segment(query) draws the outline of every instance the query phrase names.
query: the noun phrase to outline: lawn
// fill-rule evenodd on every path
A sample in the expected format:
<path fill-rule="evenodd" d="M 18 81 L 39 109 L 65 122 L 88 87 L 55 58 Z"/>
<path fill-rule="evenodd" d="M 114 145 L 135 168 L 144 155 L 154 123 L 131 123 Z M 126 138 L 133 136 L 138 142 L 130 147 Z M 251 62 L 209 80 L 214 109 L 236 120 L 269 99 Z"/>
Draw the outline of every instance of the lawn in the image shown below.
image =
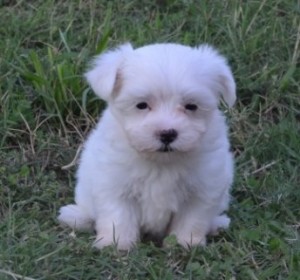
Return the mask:
<path fill-rule="evenodd" d="M 300 279 L 300 38 L 300 2 L 295 0 L 208 1 L 174 0 L 141 1 L 111 0 L 1 0 L 0 5 L 0 217 L 0 279 L 63 279 L 209 279 L 213 280 L 232 279 Z M 94 55 L 128 40 L 136 46 L 156 42 L 174 42 L 195 45 L 205 42 L 215 46 L 228 58 L 236 79 L 238 99 L 234 109 L 223 108 L 228 118 L 232 147 L 236 160 L 236 173 L 229 216 L 233 219 L 230 229 L 218 236 L 210 239 L 207 247 L 184 250 L 171 238 L 167 239 L 168 246 L 163 248 L 155 247 L 152 243 L 140 244 L 132 252 L 120 254 L 113 247 L 99 251 L 92 248 L 93 236 L 61 228 L 56 219 L 59 207 L 72 201 L 76 160 L 80 145 L 105 105 L 94 96 L 82 77 L 88 62 Z"/>

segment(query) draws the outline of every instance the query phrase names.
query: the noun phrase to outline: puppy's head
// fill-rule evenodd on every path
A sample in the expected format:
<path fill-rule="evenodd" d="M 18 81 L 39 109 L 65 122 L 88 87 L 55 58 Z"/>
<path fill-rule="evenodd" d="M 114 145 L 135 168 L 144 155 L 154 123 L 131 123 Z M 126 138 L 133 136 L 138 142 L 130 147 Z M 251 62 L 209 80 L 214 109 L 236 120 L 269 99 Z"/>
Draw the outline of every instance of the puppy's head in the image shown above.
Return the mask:
<path fill-rule="evenodd" d="M 134 50 L 130 44 L 125 44 L 115 50 L 103 54 L 95 59 L 92 69 L 86 73 L 86 78 L 96 94 L 108 103 L 108 107 L 122 127 L 130 143 L 137 151 L 146 153 L 181 152 L 191 151 L 199 145 L 210 124 L 212 117 L 218 110 L 218 106 L 221 96 L 230 107 L 235 103 L 235 83 L 231 72 L 224 58 L 214 49 L 206 45 L 195 48 L 174 44 L 156 44 L 143 47 Z"/>

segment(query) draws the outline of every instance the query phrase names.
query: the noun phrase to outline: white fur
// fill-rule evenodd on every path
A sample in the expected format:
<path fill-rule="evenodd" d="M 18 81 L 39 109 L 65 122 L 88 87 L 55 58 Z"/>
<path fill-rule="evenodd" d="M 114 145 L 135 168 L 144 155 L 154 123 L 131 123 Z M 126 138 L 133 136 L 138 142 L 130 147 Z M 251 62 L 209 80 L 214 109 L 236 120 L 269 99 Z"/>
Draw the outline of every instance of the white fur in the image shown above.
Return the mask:
<path fill-rule="evenodd" d="M 175 234 L 179 243 L 184 246 L 205 244 L 207 233 L 216 233 L 219 228 L 228 228 L 230 220 L 223 212 L 228 208 L 230 187 L 233 179 L 233 160 L 229 148 L 225 120 L 218 107 L 221 95 L 229 107 L 233 105 L 236 97 L 234 79 L 225 59 L 214 49 L 206 45 L 195 48 L 174 44 L 156 44 L 143 47 L 134 50 L 129 43 L 115 50 L 103 54 L 95 59 L 92 69 L 86 74 L 86 78 L 97 95 L 108 102 L 108 106 L 94 131 L 90 135 L 85 145 L 77 175 L 77 183 L 75 193 L 75 205 L 68 205 L 61 208 L 59 219 L 62 223 L 77 229 L 94 228 L 98 234 L 94 245 L 100 248 L 116 242 L 119 249 L 129 250 L 139 239 L 142 232 L 148 232 L 162 236 L 169 234 Z M 162 144 L 159 136 L 164 130 L 176 130 L 179 136 L 167 147 L 171 151 L 161 152 Z M 135 107 L 140 102 L 146 102 L 150 107 L 142 110 Z M 194 104 L 198 106 L 196 112 L 185 108 L 185 104 Z"/>

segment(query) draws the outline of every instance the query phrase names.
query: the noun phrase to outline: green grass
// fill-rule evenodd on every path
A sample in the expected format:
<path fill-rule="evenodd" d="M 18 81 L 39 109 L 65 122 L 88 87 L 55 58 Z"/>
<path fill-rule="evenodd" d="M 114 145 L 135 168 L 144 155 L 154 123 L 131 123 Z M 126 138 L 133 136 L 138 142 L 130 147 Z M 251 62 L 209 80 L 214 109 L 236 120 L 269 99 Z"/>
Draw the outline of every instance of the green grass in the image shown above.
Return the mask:
<path fill-rule="evenodd" d="M 300 66 L 300 4 L 297 0 L 205 1 L 164 0 L 157 1 L 37 0 L 1 0 L 0 5 L 0 187 L 0 279 L 213 279 L 300 279 Z M 232 144 L 236 159 L 236 178 L 232 193 L 232 205 L 229 213 L 232 218 L 231 229 L 210 240 L 207 248 L 196 248 L 186 252 L 170 239 L 168 248 L 158 248 L 151 244 L 139 244 L 137 248 L 128 254 L 118 254 L 114 248 L 107 248 L 100 252 L 90 247 L 94 238 L 90 234 L 74 233 L 59 226 L 56 219 L 58 208 L 73 199 L 74 174 L 76 167 L 62 168 L 72 162 L 80 144 L 94 124 L 104 105 L 101 101 L 96 99 L 81 77 L 91 56 L 125 41 L 130 41 L 136 46 L 154 42 L 176 42 L 195 45 L 205 42 L 215 45 L 228 57 L 236 78 L 238 90 L 238 100 L 235 108 L 226 113 L 229 119 Z"/>

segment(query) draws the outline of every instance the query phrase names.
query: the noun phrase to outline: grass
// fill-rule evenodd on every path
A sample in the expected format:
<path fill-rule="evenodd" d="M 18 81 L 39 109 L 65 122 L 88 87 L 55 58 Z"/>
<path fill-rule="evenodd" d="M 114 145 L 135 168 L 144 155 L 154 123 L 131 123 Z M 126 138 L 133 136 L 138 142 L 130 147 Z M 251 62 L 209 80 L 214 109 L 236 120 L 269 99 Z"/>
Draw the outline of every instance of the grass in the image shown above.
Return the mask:
<path fill-rule="evenodd" d="M 300 122 L 300 3 L 294 0 L 233 1 L 151 1 L 43 0 L 1 0 L 0 5 L 0 100 L 0 279 L 213 279 L 299 279 L 300 275 Z M 92 238 L 89 234 L 71 232 L 60 227 L 55 219 L 60 206 L 72 201 L 75 166 L 71 164 L 82 141 L 105 105 L 96 99 L 81 77 L 88 61 L 95 54 L 125 41 L 130 41 L 137 46 L 153 42 L 171 41 L 194 45 L 205 42 L 215 45 L 229 58 L 238 85 L 238 101 L 234 109 L 226 112 L 231 128 L 231 140 L 236 159 L 236 178 L 232 193 L 232 205 L 229 213 L 233 221 L 229 230 L 210 240 L 210 246 L 184 251 L 170 237 L 167 248 L 157 248 L 152 243 L 140 245 L 129 254 L 119 254 L 113 247 L 98 251 L 91 248 Z"/>

